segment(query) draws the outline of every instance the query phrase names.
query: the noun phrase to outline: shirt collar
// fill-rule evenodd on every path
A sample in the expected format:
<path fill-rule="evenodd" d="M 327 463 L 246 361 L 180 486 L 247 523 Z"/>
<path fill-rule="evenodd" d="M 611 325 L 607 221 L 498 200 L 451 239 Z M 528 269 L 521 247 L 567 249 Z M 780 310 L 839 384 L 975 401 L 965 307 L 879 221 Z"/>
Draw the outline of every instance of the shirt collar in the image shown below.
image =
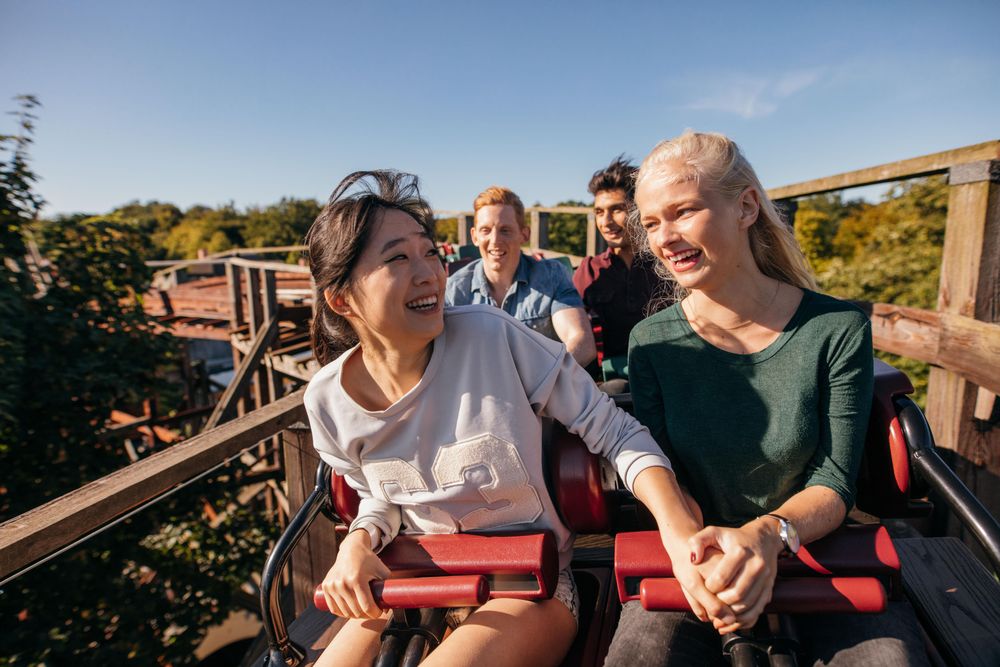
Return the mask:
<path fill-rule="evenodd" d="M 487 295 L 490 295 L 489 286 L 485 275 L 484 264 L 484 260 L 481 259 L 476 262 L 473 272 L 471 287 L 472 291 Z M 531 260 L 521 251 L 518 265 L 514 275 L 513 283 L 528 283 L 531 269 Z"/>
<path fill-rule="evenodd" d="M 533 260 L 521 252 L 518 266 L 514 276 L 514 282 L 528 283 Z"/>

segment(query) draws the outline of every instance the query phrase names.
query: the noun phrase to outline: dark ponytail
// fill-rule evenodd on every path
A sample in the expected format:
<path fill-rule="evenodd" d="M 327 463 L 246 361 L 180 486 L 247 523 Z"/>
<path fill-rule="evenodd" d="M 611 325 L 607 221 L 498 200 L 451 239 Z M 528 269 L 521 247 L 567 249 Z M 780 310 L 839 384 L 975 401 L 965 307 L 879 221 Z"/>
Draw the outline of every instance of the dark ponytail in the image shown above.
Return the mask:
<path fill-rule="evenodd" d="M 395 209 L 410 215 L 433 239 L 435 223 L 431 207 L 420 195 L 417 176 L 391 170 L 356 171 L 344 178 L 334 191 L 306 235 L 307 256 L 315 285 L 315 313 L 310 332 L 314 357 L 324 366 L 359 341 L 357 335 L 346 319 L 334 312 L 326 302 L 325 291 L 340 292 L 350 286 L 351 274 L 384 210 Z M 346 192 L 356 185 L 354 192 Z"/>

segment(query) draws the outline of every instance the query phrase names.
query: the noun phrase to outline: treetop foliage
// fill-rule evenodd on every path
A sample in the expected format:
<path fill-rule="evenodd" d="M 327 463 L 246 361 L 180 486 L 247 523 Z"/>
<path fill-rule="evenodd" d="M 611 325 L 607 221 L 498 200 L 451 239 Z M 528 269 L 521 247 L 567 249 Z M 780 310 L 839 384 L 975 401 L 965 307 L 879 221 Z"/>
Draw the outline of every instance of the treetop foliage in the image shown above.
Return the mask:
<path fill-rule="evenodd" d="M 129 464 L 121 439 L 103 432 L 111 409 L 133 409 L 145 398 L 165 391 L 159 370 L 171 359 L 175 345 L 169 336 L 153 333 L 154 323 L 142 309 L 142 296 L 149 287 L 152 272 L 146 265 L 150 236 L 165 232 L 182 214 L 173 206 L 157 202 L 129 204 L 102 216 L 77 215 L 37 220 L 41 199 L 32 189 L 36 179 L 29 167 L 28 154 L 37 99 L 20 98 L 18 134 L 0 136 L 0 356 L 3 360 L 4 382 L 0 384 L 0 469 L 5 471 L 0 489 L 0 521 L 6 520 Z M 240 487 L 232 468 L 207 479 L 7 584 L 0 594 L 0 665 L 48 665 L 189 664 L 205 630 L 225 617 L 264 558 L 264 551 L 277 528 L 247 509 L 229 510 Z M 224 519 L 211 527 L 200 516 L 207 503 Z"/>
<path fill-rule="evenodd" d="M 818 196 L 800 200 L 795 218 L 796 237 L 813 268 L 822 289 L 840 298 L 888 303 L 932 310 L 936 308 L 949 191 L 942 176 L 904 181 L 894 186 L 880 202 L 842 201 L 839 194 Z M 879 352 L 881 357 L 908 373 L 915 385 L 918 402 L 923 402 L 926 391 L 928 369 L 927 364 Z"/>

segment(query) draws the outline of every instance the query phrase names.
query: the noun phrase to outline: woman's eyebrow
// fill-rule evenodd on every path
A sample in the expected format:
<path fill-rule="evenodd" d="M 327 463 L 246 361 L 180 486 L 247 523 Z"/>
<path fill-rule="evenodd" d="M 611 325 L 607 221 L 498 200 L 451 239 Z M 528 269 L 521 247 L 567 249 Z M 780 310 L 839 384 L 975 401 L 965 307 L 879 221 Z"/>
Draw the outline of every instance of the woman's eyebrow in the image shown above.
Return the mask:
<path fill-rule="evenodd" d="M 406 240 L 403 238 L 398 238 L 387 241 L 382 247 L 379 253 L 383 253 L 396 246 L 404 242 Z"/>
<path fill-rule="evenodd" d="M 405 242 L 407 237 L 399 237 L 394 239 L 391 239 L 383 245 L 379 252 L 384 253 L 394 247 Z M 430 235 L 422 230 L 411 233 L 411 236 L 430 239 Z"/>

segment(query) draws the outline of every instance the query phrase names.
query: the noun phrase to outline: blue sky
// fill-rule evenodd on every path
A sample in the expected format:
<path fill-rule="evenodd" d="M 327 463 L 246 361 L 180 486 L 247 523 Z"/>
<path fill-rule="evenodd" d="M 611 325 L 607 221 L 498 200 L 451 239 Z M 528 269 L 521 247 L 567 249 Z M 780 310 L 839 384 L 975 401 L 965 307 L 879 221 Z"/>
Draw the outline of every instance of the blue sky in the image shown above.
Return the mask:
<path fill-rule="evenodd" d="M 333 2 L 0 0 L 0 102 L 11 110 L 15 94 L 34 93 L 43 101 L 32 158 L 49 214 L 77 211 L 102 212 L 133 199 L 171 201 L 184 208 L 196 204 L 267 205 L 285 196 L 326 198 L 340 178 L 355 169 L 391 167 L 418 173 L 431 204 L 440 209 L 468 209 L 475 194 L 492 183 L 510 185 L 528 204 L 587 198 L 588 175 L 622 151 L 640 160 L 657 141 L 689 128 L 727 132 L 740 143 L 768 187 L 1000 138 L 1000 2 L 991 1 L 925 2 L 682 2 Z M 0 131 L 13 131 L 12 118 L 3 118 Z"/>

